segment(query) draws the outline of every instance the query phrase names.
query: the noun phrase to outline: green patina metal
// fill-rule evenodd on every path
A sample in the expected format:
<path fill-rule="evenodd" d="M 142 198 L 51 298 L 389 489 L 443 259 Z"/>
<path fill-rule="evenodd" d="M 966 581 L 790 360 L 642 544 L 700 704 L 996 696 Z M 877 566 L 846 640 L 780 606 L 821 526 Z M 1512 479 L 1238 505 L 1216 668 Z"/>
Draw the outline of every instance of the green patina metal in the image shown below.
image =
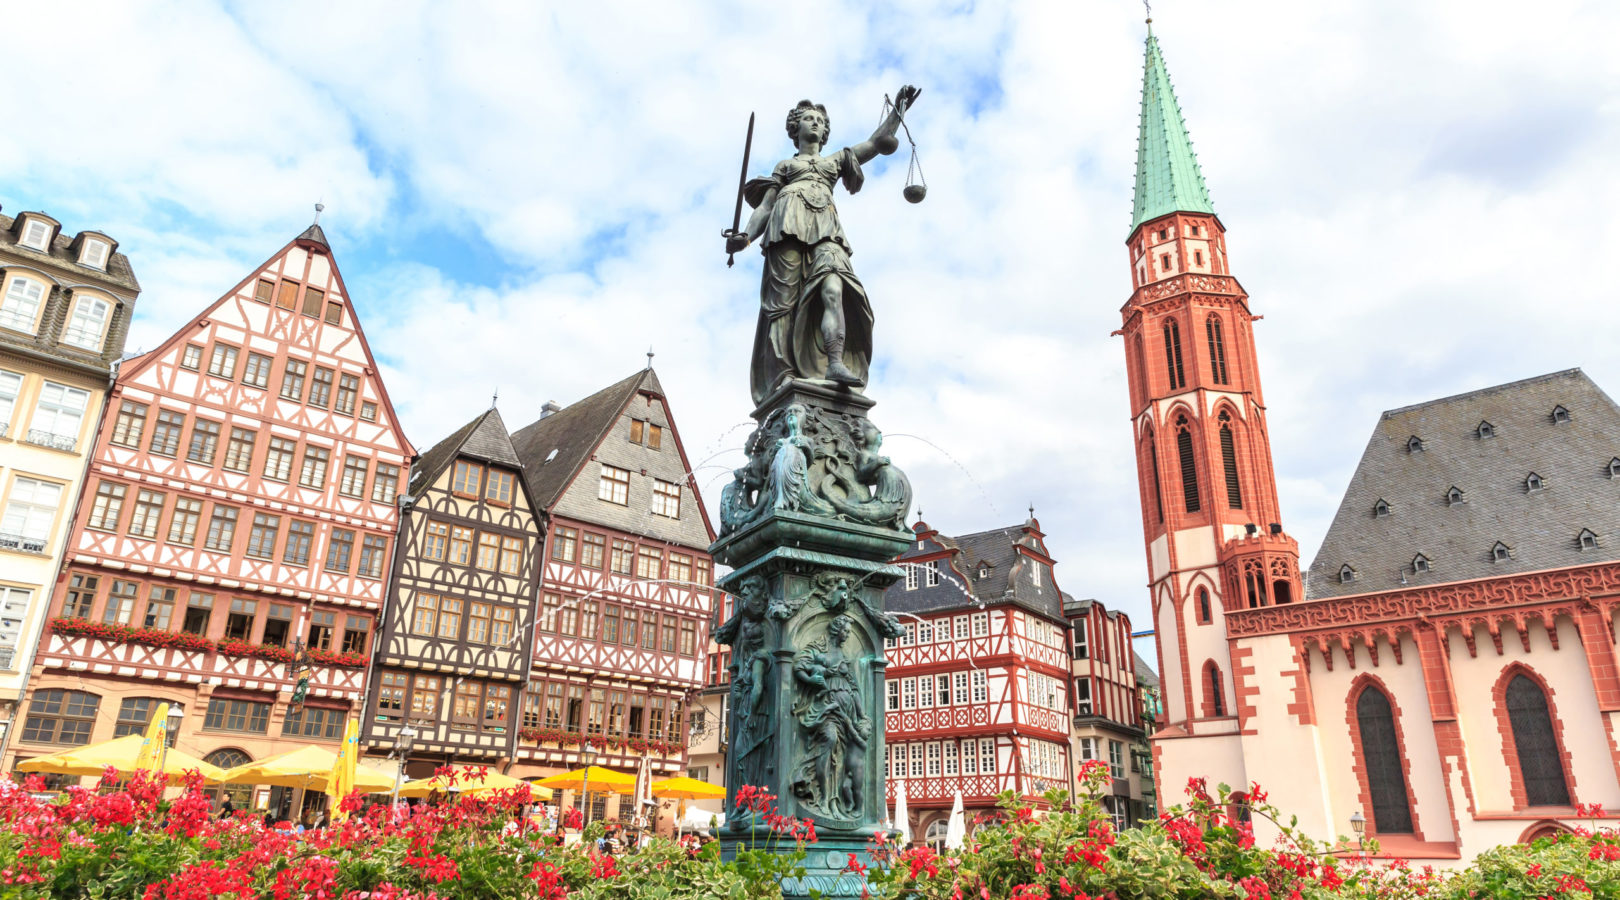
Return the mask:
<path fill-rule="evenodd" d="M 1147 37 L 1132 222 L 1132 233 L 1143 223 L 1173 212 L 1214 213 L 1213 209 L 1156 37 L 1150 32 Z"/>

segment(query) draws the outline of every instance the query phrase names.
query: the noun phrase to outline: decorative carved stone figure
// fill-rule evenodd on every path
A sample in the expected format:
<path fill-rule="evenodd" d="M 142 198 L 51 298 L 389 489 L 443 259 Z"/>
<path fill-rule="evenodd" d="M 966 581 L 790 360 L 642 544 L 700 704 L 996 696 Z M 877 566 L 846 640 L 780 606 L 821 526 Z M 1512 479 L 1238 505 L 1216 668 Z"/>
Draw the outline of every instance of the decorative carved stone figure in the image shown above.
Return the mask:
<path fill-rule="evenodd" d="M 786 130 L 798 153 L 776 165 L 770 175 L 747 181 L 743 194 L 754 211 L 742 233 L 727 236 L 726 251 L 735 253 L 758 240 L 765 254 L 760 311 L 751 368 L 752 396 L 759 405 L 777 388 L 794 379 L 829 381 L 850 389 L 865 387 L 872 351 L 872 311 L 865 290 L 850 264 L 851 250 L 833 202 L 833 189 L 840 180 L 853 195 L 865 182 L 861 166 L 880 153 L 892 153 L 897 146 L 896 129 L 920 91 L 909 85 L 901 88 L 888 115 L 868 139 L 829 155 L 822 155 L 831 130 L 825 107 L 805 99 L 787 114 Z"/>
<path fill-rule="evenodd" d="M 822 816 L 850 820 L 862 815 L 867 747 L 872 737 L 873 722 L 863 708 L 860 671 L 861 661 L 846 651 L 852 623 L 848 616 L 836 615 L 827 622 L 825 635 L 809 643 L 795 656 L 794 675 L 798 688 L 793 714 L 802 730 L 800 753 L 789 787 L 805 807 Z"/>
<path fill-rule="evenodd" d="M 769 591 L 766 580 L 756 575 L 745 580 L 739 588 L 737 609 L 730 619 L 714 632 L 715 641 L 732 646 L 730 705 L 732 712 L 730 737 L 733 765 L 732 777 L 735 784 L 767 785 L 773 730 L 768 700 L 767 679 L 772 663 L 768 642 L 766 615 Z M 733 813 L 733 820 L 741 822 L 748 812 L 740 808 Z"/>

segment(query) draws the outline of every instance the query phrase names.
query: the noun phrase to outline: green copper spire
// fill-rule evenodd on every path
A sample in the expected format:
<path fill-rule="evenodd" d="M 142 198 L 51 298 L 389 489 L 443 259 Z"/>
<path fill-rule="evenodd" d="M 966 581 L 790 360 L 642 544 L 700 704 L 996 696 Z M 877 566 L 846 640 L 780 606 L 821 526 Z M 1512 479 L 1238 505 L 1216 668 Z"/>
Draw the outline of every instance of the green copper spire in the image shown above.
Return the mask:
<path fill-rule="evenodd" d="M 1133 210 L 1132 232 L 1144 222 L 1172 212 L 1214 213 L 1156 38 L 1150 28 L 1147 39 Z"/>

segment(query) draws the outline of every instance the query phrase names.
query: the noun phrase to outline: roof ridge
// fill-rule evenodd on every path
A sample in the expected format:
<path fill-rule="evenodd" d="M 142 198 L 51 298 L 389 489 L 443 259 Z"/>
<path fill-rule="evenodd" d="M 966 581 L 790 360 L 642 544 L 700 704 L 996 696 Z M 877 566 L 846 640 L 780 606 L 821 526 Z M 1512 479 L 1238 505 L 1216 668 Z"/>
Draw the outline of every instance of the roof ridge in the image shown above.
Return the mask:
<path fill-rule="evenodd" d="M 1580 366 L 1506 383 L 1498 384 L 1384 411 L 1380 416 L 1380 420 L 1386 420 L 1402 414 L 1446 403 L 1469 399 L 1545 382 L 1564 377 L 1585 376 Z"/>

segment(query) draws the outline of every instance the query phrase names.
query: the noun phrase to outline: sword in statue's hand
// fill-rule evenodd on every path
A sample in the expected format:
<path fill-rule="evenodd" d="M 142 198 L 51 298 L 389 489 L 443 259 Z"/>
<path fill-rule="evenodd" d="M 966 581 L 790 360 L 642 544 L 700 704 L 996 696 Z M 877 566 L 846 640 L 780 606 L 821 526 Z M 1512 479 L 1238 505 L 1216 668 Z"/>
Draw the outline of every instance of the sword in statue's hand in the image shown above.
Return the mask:
<path fill-rule="evenodd" d="M 752 136 L 755 122 L 755 114 L 751 112 L 745 139 L 745 146 L 734 211 L 733 223 L 730 229 L 723 231 L 722 235 L 731 243 L 730 239 L 741 234 L 741 214 L 744 202 L 744 188 L 746 183 Z M 727 267 L 733 267 L 735 250 L 728 252 Z"/>

